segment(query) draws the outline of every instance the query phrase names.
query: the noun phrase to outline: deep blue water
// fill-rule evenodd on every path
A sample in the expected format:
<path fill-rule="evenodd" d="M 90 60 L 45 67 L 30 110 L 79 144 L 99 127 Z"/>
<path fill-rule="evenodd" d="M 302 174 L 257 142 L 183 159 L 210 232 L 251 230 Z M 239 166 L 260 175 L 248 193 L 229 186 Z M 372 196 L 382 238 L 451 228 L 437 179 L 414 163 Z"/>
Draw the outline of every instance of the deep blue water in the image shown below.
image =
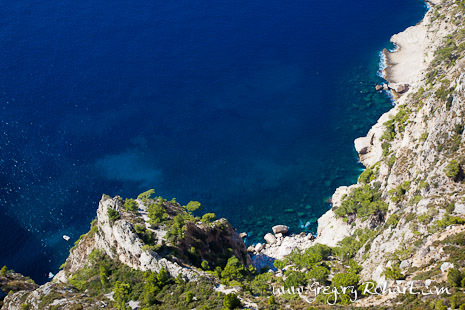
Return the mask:
<path fill-rule="evenodd" d="M 197 199 L 210 211 L 226 217 L 241 231 L 248 231 L 256 241 L 274 224 L 288 224 L 293 231 L 315 231 L 315 219 L 328 209 L 327 199 L 337 186 L 351 184 L 361 171 L 352 142 L 364 133 L 391 104 L 385 94 L 374 92 L 374 85 L 382 80 L 376 75 L 380 51 L 389 45 L 390 36 L 419 21 L 426 10 L 422 0 L 362 0 L 350 2 L 340 0 L 320 1 L 311 0 L 279 1 L 238 0 L 232 1 L 133 1 L 7 0 L 0 3 L 0 231 L 0 263 L 28 275 L 41 282 L 65 260 L 70 244 L 60 238 L 65 233 L 75 238 L 87 231 L 102 193 L 127 197 L 152 188 L 168 199 L 175 197 L 182 203 Z"/>

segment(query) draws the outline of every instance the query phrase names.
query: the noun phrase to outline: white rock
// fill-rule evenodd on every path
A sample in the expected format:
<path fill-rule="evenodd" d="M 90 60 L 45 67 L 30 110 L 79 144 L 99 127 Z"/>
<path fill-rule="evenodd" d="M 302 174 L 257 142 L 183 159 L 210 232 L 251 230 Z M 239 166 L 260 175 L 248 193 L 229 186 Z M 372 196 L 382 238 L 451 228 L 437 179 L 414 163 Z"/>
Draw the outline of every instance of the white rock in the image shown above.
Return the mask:
<path fill-rule="evenodd" d="M 284 225 L 276 225 L 272 227 L 273 233 L 276 234 L 280 233 L 285 234 L 288 232 L 288 227 Z"/>
<path fill-rule="evenodd" d="M 318 243 L 323 244 L 333 247 L 337 245 L 339 241 L 350 235 L 351 229 L 350 225 L 349 225 L 340 218 L 337 218 L 333 211 L 329 210 L 318 219 L 318 235 L 314 242 Z"/>
<path fill-rule="evenodd" d="M 358 154 L 360 155 L 364 155 L 368 153 L 370 146 L 371 148 L 372 137 L 374 136 L 370 135 L 366 135 L 368 136 L 357 138 L 354 142 L 355 148 Z"/>
<path fill-rule="evenodd" d="M 264 248 L 264 244 L 260 243 L 257 243 L 255 247 L 255 251 L 258 252 L 259 252 Z"/>
<path fill-rule="evenodd" d="M 405 260 L 401 262 L 399 267 L 402 269 L 406 269 L 406 268 L 410 267 L 410 263 L 407 261 Z"/>
<path fill-rule="evenodd" d="M 465 204 L 457 204 L 456 203 L 454 212 L 460 214 L 465 214 Z"/>
<path fill-rule="evenodd" d="M 267 233 L 264 237 L 265 241 L 270 245 L 272 245 L 276 243 L 277 241 L 274 235 L 270 233 Z"/>
<path fill-rule="evenodd" d="M 440 268 L 443 273 L 454 267 L 454 264 L 449 262 L 444 262 L 441 266 Z"/>

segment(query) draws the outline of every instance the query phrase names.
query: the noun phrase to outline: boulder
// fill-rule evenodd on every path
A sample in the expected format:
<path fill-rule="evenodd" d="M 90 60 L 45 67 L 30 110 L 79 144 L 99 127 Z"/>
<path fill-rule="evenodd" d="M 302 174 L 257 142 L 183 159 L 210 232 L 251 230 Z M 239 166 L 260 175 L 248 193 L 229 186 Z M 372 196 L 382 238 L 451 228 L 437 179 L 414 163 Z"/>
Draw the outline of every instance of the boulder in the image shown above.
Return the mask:
<path fill-rule="evenodd" d="M 264 244 L 260 243 L 258 243 L 255 247 L 255 251 L 258 252 L 259 252 L 264 248 Z"/>
<path fill-rule="evenodd" d="M 465 214 L 465 204 L 457 204 L 456 203 L 454 212 L 460 214 Z"/>
<path fill-rule="evenodd" d="M 388 86 L 390 89 L 395 91 L 396 93 L 401 94 L 409 90 L 409 85 L 407 84 L 389 84 L 389 86 Z"/>
<path fill-rule="evenodd" d="M 285 234 L 288 232 L 288 227 L 284 225 L 277 225 L 272 227 L 273 233 L 276 234 L 280 233 Z"/>
<path fill-rule="evenodd" d="M 385 89 L 386 91 L 389 90 L 389 87 L 385 82 L 382 86 L 384 91 Z"/>
<path fill-rule="evenodd" d="M 239 234 L 239 237 L 243 239 L 247 238 L 248 236 L 249 235 L 245 232 L 243 232 Z"/>
<path fill-rule="evenodd" d="M 407 84 L 401 84 L 397 86 L 396 91 L 399 93 L 403 93 L 407 91 L 408 91 L 409 87 L 409 85 Z"/>
<path fill-rule="evenodd" d="M 454 267 L 454 264 L 449 262 L 444 262 L 441 266 L 440 268 L 443 273 Z"/>
<path fill-rule="evenodd" d="M 255 251 L 255 246 L 252 245 L 248 247 L 247 250 L 247 251 L 251 253 Z"/>
<path fill-rule="evenodd" d="M 401 262 L 399 267 L 401 268 L 399 269 L 405 269 L 410 267 L 410 263 L 407 261 L 405 260 Z"/>
<path fill-rule="evenodd" d="M 364 137 L 360 137 L 354 140 L 354 144 L 355 148 L 359 155 L 364 155 L 368 153 L 368 151 L 372 144 L 372 135 L 368 135 Z"/>
<path fill-rule="evenodd" d="M 276 243 L 277 241 L 276 237 L 272 234 L 271 233 L 267 233 L 264 237 L 265 240 L 268 244 L 272 245 Z"/>
<path fill-rule="evenodd" d="M 383 89 L 383 86 L 381 85 L 376 85 L 375 88 L 376 91 L 379 91 Z"/>
<path fill-rule="evenodd" d="M 427 247 L 422 249 L 421 249 L 419 253 L 420 257 L 424 258 L 430 251 L 429 247 Z"/>

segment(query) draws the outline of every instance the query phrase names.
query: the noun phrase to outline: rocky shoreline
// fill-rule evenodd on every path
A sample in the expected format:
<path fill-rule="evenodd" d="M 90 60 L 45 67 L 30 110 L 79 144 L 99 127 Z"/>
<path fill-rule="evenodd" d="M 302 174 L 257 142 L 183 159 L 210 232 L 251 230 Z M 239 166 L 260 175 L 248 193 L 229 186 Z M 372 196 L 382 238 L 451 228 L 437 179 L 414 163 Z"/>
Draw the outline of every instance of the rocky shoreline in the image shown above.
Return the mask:
<path fill-rule="evenodd" d="M 430 8 L 422 20 L 418 24 L 392 36 L 391 40 L 398 48 L 392 52 L 386 50 L 382 51 L 386 58 L 386 66 L 384 73 L 387 83 L 376 86 L 376 90 L 392 92 L 396 104 L 391 110 L 383 114 L 368 132 L 366 136 L 355 139 L 354 145 L 362 164 L 367 168 L 377 165 L 383 160 L 384 152 L 380 138 L 386 130 L 385 123 L 399 113 L 401 106 L 407 105 L 412 95 L 419 91 L 424 86 L 428 69 L 435 56 L 435 52 L 441 45 L 444 37 L 453 32 L 447 21 L 438 22 L 437 17 L 433 15 L 433 8 L 442 4 L 441 0 L 428 1 Z M 360 183 L 349 186 L 342 186 L 336 189 L 331 199 L 333 207 L 318 219 L 318 232 L 316 238 L 309 234 L 301 234 L 284 237 L 275 235 L 275 240 L 265 236 L 266 244 L 259 244 L 248 248 L 249 253 L 254 254 L 254 264 L 261 266 L 273 260 L 265 258 L 281 259 L 295 249 L 304 250 L 316 244 L 321 244 L 333 247 L 345 238 L 351 236 L 357 228 L 367 228 L 367 223 L 356 223 L 350 224 L 335 215 L 334 210 L 341 206 L 344 197 L 356 188 L 360 187 Z M 372 263 L 378 267 L 364 273 L 365 279 L 372 279 L 380 283 L 386 280 L 382 273 L 384 269 L 379 259 L 375 258 Z M 389 176 L 388 166 L 379 168 L 380 180 Z M 385 180 L 380 183 L 389 190 L 393 186 L 389 183 L 397 183 L 393 180 Z M 406 140 L 398 145 L 392 146 L 399 150 L 413 141 Z M 415 135 L 420 136 L 419 129 L 414 129 Z M 381 253 L 391 250 L 383 246 Z M 454 233 L 460 233 L 460 229 Z M 399 244 L 393 247 L 398 248 Z"/>

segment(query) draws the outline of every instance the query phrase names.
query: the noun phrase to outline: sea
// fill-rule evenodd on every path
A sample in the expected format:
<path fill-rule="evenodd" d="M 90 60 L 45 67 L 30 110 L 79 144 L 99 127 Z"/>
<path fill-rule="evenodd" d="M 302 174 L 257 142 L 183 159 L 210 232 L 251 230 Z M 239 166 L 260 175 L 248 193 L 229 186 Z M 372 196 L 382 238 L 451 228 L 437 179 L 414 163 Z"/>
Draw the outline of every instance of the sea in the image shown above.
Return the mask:
<path fill-rule="evenodd" d="M 277 224 L 288 225 L 292 233 L 317 231 L 317 219 L 330 208 L 329 198 L 338 186 L 352 184 L 363 170 L 353 146 L 354 139 L 363 135 L 393 103 L 386 93 L 374 91 L 375 85 L 384 82 L 379 74 L 381 50 L 395 48 L 389 41 L 391 36 L 420 21 L 427 9 L 422 0 L 360 0 L 353 2 L 337 0 L 228 0 L 127 1 L 119 0 L 2 0 L 0 6 L 0 263 L 31 277 L 39 283 L 47 281 L 49 273 L 57 273 L 74 241 L 88 230 L 102 194 L 136 197 L 140 192 L 153 188 L 158 195 L 186 204 L 192 200 L 201 202 L 205 212 L 214 212 L 219 217 L 226 217 L 239 231 L 249 233 L 248 245 L 258 241 Z M 62 239 L 63 234 L 72 237 L 69 243 Z"/>

